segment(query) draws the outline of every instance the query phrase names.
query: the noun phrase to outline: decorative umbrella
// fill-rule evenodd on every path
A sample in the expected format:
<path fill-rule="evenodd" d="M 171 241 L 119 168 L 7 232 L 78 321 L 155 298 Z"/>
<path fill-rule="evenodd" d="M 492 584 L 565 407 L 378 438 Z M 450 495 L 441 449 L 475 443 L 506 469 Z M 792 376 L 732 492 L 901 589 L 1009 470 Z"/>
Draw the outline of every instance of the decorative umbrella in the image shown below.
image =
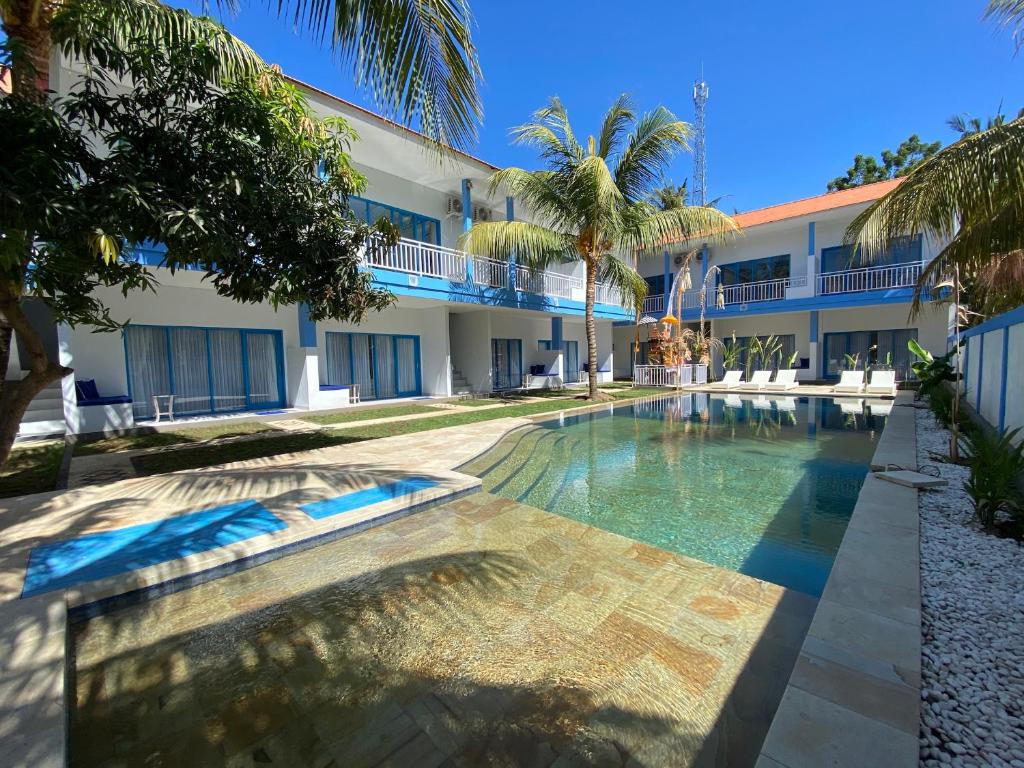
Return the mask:
<path fill-rule="evenodd" d="M 647 315 L 640 318 L 637 324 L 640 325 L 646 325 L 657 324 L 659 321 L 654 317 Z"/>

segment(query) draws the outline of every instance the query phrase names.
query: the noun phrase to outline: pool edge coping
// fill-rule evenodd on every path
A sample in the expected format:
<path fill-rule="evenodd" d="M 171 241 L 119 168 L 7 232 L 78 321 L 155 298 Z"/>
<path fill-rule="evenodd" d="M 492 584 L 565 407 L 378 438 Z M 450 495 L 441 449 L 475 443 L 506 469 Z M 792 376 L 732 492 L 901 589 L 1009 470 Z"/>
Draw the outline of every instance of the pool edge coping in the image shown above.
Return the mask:
<path fill-rule="evenodd" d="M 756 768 L 816 768 L 823 765 L 857 768 L 864 765 L 917 767 L 919 760 L 921 653 L 920 536 L 917 490 L 885 482 L 869 474 L 860 492 L 823 593 L 786 688 L 761 749 Z M 894 464 L 910 469 L 917 469 L 915 408 L 912 393 L 900 392 L 871 460 L 872 471 Z"/>

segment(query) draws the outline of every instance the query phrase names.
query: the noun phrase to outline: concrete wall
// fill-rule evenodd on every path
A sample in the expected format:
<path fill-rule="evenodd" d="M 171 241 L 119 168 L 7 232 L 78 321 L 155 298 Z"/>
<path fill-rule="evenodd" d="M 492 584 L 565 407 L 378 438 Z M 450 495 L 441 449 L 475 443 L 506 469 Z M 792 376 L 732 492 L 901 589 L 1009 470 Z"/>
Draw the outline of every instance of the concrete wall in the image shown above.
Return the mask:
<path fill-rule="evenodd" d="M 449 323 L 452 365 L 461 372 L 473 392 L 490 392 L 493 388 L 493 382 L 491 366 L 491 312 L 483 310 L 478 311 L 451 313 Z"/>
<path fill-rule="evenodd" d="M 963 335 L 966 344 L 965 399 L 978 413 L 995 428 L 1008 430 L 1024 427 L 1024 387 L 1020 383 L 1024 378 L 1024 307 L 1020 307 L 966 331 Z"/>

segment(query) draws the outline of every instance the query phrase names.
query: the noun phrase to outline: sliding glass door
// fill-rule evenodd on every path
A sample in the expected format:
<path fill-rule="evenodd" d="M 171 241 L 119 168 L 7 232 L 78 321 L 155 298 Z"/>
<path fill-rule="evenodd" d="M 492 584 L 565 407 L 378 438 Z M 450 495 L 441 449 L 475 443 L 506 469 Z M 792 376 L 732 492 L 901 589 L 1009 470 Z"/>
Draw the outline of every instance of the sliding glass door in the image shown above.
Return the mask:
<path fill-rule="evenodd" d="M 323 383 L 333 385 L 359 385 L 361 397 L 365 399 L 381 399 L 421 395 L 421 379 L 418 336 L 403 335 L 326 332 L 326 363 L 324 368 Z"/>
<path fill-rule="evenodd" d="M 522 387 L 522 341 L 518 339 L 502 339 L 494 338 L 492 342 L 492 363 L 494 390 L 501 390 Z"/>
<path fill-rule="evenodd" d="M 174 414 L 179 416 L 281 407 L 284 403 L 282 336 L 280 331 L 210 328 L 129 325 L 125 330 L 125 343 L 129 388 L 136 420 L 154 416 L 153 396 L 174 395 Z"/>
<path fill-rule="evenodd" d="M 878 365 L 891 365 L 895 371 L 897 380 L 903 381 L 913 379 L 914 375 L 911 366 L 913 358 L 907 346 L 908 340 L 917 338 L 917 329 L 894 329 L 889 330 L 825 333 L 824 338 L 824 377 L 829 378 L 838 378 L 843 370 L 848 367 L 847 354 L 856 360 L 858 368 L 862 370 L 869 366 Z"/>

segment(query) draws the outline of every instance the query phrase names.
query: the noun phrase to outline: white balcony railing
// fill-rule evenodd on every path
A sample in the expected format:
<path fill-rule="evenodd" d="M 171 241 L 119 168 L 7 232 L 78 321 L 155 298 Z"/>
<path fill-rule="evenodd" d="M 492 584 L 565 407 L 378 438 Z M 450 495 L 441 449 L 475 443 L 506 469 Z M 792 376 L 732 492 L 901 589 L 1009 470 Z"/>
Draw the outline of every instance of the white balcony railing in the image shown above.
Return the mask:
<path fill-rule="evenodd" d="M 377 252 L 367 259 L 369 264 L 386 269 L 414 274 L 461 281 L 466 279 L 466 255 L 461 252 L 435 245 L 407 239 L 402 239 L 394 248 Z"/>
<path fill-rule="evenodd" d="M 818 275 L 817 294 L 824 295 L 851 293 L 909 287 L 913 287 L 920 277 L 923 266 L 922 262 L 864 268 L 825 273 Z"/>
<path fill-rule="evenodd" d="M 661 314 L 664 310 L 664 294 L 658 293 L 660 294 L 646 296 L 643 303 L 643 314 Z"/>
<path fill-rule="evenodd" d="M 532 270 L 519 264 L 511 271 L 509 262 L 469 255 L 463 252 L 428 243 L 403 238 L 394 248 L 380 251 L 366 257 L 366 263 L 371 266 L 389 270 L 444 279 L 456 282 L 465 282 L 467 278 L 467 265 L 472 258 L 473 283 L 478 286 L 506 290 L 510 288 L 510 270 L 514 290 L 562 298 L 584 300 L 585 282 L 580 278 L 551 271 Z M 617 290 L 609 286 L 597 284 L 597 303 L 621 305 L 621 298 Z"/>

